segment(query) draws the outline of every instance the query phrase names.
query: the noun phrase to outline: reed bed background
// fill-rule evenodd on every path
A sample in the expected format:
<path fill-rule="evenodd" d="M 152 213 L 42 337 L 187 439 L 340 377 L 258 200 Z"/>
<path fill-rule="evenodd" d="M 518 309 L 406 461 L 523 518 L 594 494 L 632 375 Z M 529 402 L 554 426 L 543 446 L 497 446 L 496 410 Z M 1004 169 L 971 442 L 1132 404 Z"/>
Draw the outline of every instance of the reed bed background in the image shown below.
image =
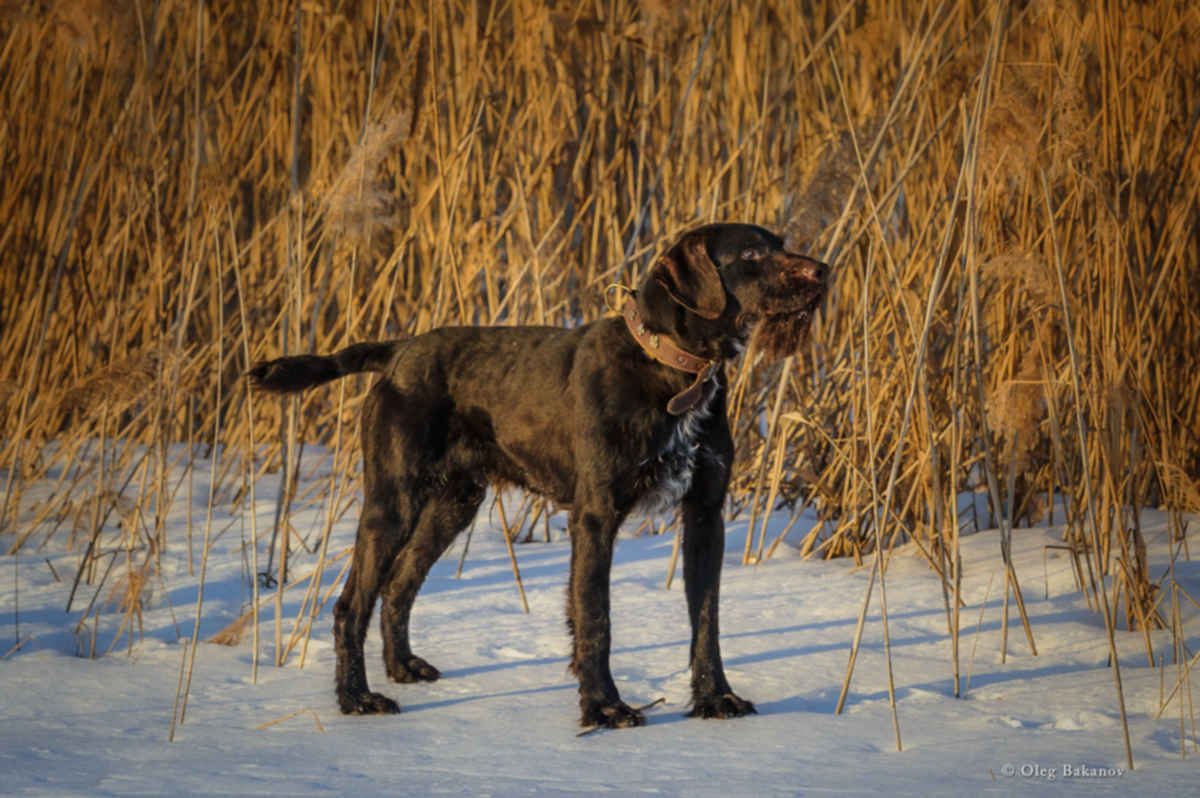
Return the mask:
<path fill-rule="evenodd" d="M 271 537 L 300 503 L 329 504 L 329 524 L 354 506 L 358 452 L 354 419 L 368 381 L 359 377 L 286 403 L 250 397 L 242 375 L 253 360 L 458 324 L 578 324 L 604 315 L 603 287 L 634 282 L 653 255 L 687 227 L 714 220 L 751 220 L 785 233 L 790 245 L 833 264 L 833 289 L 805 351 L 786 363 L 762 363 L 752 350 L 734 370 L 731 412 L 739 453 L 730 509 L 753 518 L 744 562 L 769 557 L 768 510 L 816 508 L 823 521 L 799 541 L 806 556 L 872 558 L 912 540 L 956 597 L 959 531 L 999 524 L 1005 538 L 1060 500 L 1083 590 L 1107 624 L 1146 630 L 1180 623 L 1174 582 L 1149 572 L 1137 508 L 1163 506 L 1173 517 L 1173 555 L 1187 546 L 1185 513 L 1200 510 L 1200 151 L 1200 12 L 1192 2 L 810 0 L 800 3 L 745 2 L 269 2 L 66 1 L 4 4 L 0 18 L 0 542 L 9 553 L 48 535 L 70 536 L 82 553 L 81 576 L 101 580 L 88 552 L 125 517 L 124 591 L 136 593 L 167 541 L 162 520 L 180 488 L 165 478 L 171 466 L 219 454 L 211 504 L 251 500 L 254 474 L 284 469 L 275 528 L 256 528 L 254 552 L 280 574 L 291 534 Z M 316 467 L 334 474 L 320 494 L 295 496 L 296 475 Z M 53 475 L 54 496 L 34 507 L 21 502 L 24 487 Z M 962 492 L 987 493 L 991 519 L 963 510 Z M 299 557 L 325 563 L 324 545 Z M 960 602 L 946 599 L 955 630 Z"/>

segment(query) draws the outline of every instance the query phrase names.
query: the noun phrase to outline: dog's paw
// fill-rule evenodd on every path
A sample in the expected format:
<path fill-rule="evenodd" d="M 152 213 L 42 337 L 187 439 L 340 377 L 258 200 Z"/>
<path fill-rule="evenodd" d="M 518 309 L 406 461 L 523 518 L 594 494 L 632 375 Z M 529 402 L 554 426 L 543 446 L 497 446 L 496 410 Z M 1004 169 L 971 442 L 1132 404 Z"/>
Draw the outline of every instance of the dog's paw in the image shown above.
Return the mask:
<path fill-rule="evenodd" d="M 417 656 L 411 656 L 405 661 L 393 664 L 388 670 L 389 678 L 398 683 L 410 683 L 422 681 L 432 682 L 438 680 L 440 673 L 438 669 L 422 658 Z"/>
<path fill-rule="evenodd" d="M 400 713 L 401 709 L 395 701 L 379 693 L 371 692 L 353 693 L 339 693 L 338 700 L 340 709 L 343 714 L 395 714 Z"/>
<path fill-rule="evenodd" d="M 588 702 L 582 707 L 581 726 L 586 728 L 591 727 L 618 728 L 641 726 L 646 724 L 645 715 L 639 710 L 629 706 L 618 699 L 611 702 Z"/>
<path fill-rule="evenodd" d="M 714 718 L 730 718 L 756 714 L 756 710 L 751 702 L 742 699 L 731 692 L 716 694 L 695 697 L 692 711 L 688 713 L 689 717 Z"/>

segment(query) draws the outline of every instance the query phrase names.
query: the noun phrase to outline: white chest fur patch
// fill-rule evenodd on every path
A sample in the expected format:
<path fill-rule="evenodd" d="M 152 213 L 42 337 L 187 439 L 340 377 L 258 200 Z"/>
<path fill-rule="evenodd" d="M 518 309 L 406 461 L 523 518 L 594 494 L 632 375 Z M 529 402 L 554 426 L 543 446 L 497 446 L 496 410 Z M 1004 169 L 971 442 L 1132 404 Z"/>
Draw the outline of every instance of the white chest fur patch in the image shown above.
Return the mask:
<path fill-rule="evenodd" d="M 636 486 L 640 496 L 632 511 L 635 515 L 653 515 L 674 510 L 691 486 L 697 459 L 700 449 L 700 434 L 703 423 L 710 416 L 710 405 L 714 392 L 710 392 L 708 398 L 678 418 L 666 445 L 658 455 L 642 462 Z"/>

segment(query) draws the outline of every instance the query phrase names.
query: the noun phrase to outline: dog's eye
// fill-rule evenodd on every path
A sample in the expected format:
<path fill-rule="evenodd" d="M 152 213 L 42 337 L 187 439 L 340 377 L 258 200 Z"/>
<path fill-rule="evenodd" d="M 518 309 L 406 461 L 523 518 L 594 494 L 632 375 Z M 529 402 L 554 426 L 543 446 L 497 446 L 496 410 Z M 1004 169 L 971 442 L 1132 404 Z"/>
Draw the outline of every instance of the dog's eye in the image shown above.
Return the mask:
<path fill-rule="evenodd" d="M 740 256 L 742 260 L 753 261 L 759 260 L 765 255 L 761 249 L 753 248 L 748 248 L 743 250 Z"/>

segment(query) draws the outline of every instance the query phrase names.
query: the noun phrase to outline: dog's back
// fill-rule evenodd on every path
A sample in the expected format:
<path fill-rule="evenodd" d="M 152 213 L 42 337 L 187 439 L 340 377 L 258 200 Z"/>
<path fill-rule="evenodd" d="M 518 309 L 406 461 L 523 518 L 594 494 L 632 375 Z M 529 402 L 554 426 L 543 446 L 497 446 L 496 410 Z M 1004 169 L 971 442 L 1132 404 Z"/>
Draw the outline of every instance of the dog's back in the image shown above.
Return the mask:
<path fill-rule="evenodd" d="M 380 373 L 363 410 L 364 456 L 370 460 L 371 439 L 380 427 L 400 418 L 412 435 L 419 435 L 425 456 L 438 458 L 453 443 L 459 458 L 456 468 L 475 473 L 476 479 L 518 484 L 566 505 L 571 501 L 575 474 L 571 443 L 578 403 L 586 399 L 603 402 L 605 380 L 594 375 L 595 365 L 612 361 L 585 350 L 612 348 L 603 341 L 611 336 L 614 319 L 571 328 L 539 326 L 442 327 L 408 339 L 353 345 L 330 355 L 288 356 L 256 364 L 247 374 L 256 388 L 275 393 L 293 393 L 359 372 Z"/>

